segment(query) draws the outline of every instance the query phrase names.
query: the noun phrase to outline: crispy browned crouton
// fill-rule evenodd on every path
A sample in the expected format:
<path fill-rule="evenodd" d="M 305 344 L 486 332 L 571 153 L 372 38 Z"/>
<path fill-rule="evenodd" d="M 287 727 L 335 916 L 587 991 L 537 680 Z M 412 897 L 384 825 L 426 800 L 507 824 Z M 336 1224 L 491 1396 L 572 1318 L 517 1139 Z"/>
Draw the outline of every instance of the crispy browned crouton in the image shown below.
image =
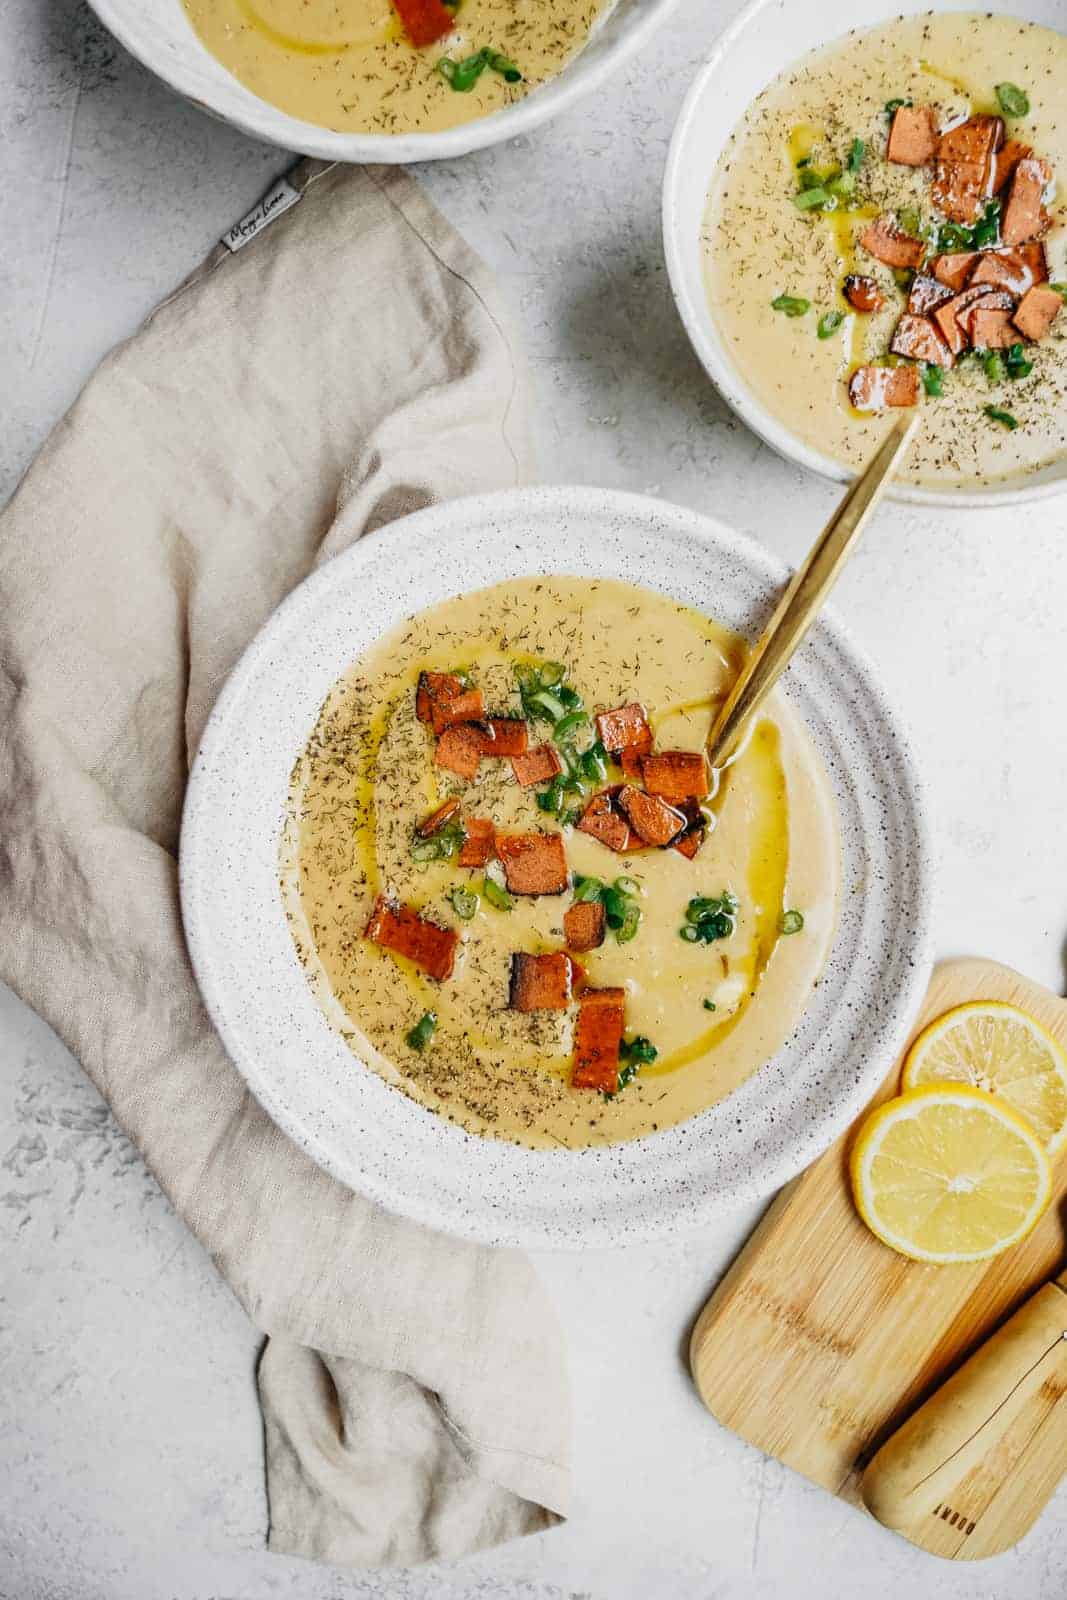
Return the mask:
<path fill-rule="evenodd" d="M 456 930 L 444 928 L 422 917 L 413 909 L 400 905 L 384 896 L 378 897 L 363 937 L 398 955 L 407 958 L 434 979 L 441 981 L 451 976 L 459 936 Z"/>
<path fill-rule="evenodd" d="M 431 709 L 431 723 L 434 733 L 440 735 L 446 728 L 460 723 L 480 721 L 484 716 L 484 698 L 481 689 L 464 689 L 456 696 L 433 699 Z"/>
<path fill-rule="evenodd" d="M 1016 250 L 990 250 L 982 253 L 970 277 L 968 287 L 985 285 L 1011 293 L 1018 298 L 1022 296 L 1035 281 L 1040 281 L 1024 252 L 1031 249 L 1031 245 L 1025 245 Z M 1037 244 L 1042 260 L 1044 255 L 1041 245 Z"/>
<path fill-rule="evenodd" d="M 529 746 L 527 724 L 522 718 L 489 718 L 487 726 L 492 730 L 493 739 L 487 753 L 500 758 L 517 756 L 525 754 Z"/>
<path fill-rule="evenodd" d="M 966 284 L 978 258 L 978 252 L 970 251 L 964 252 L 940 254 L 931 261 L 931 272 L 938 281 L 956 293 L 960 293 Z"/>
<path fill-rule="evenodd" d="M 994 310 L 1006 310 L 1010 312 L 1016 303 L 1014 297 L 1005 291 L 989 288 L 988 293 L 981 296 L 958 314 L 957 320 L 968 343 L 975 345 L 974 329 L 976 313 Z"/>
<path fill-rule="evenodd" d="M 922 166 L 933 160 L 938 147 L 938 132 L 934 109 L 929 106 L 905 106 L 897 107 L 891 124 L 886 153 L 888 161 L 915 167 Z"/>
<path fill-rule="evenodd" d="M 416 831 L 421 837 L 426 838 L 430 837 L 454 817 L 459 811 L 460 803 L 458 798 L 453 797 L 447 800 L 432 812 L 419 823 Z"/>
<path fill-rule="evenodd" d="M 969 225 L 977 219 L 983 202 L 993 191 L 996 151 L 1003 143 L 1004 123 L 999 117 L 980 115 L 972 117 L 941 135 L 938 143 L 936 167 L 930 193 L 937 208 L 952 221 Z"/>
<path fill-rule="evenodd" d="M 618 811 L 615 801 L 618 790 L 605 790 L 593 796 L 586 807 L 577 825 L 580 830 L 597 839 L 608 848 L 619 853 L 625 852 L 630 845 L 631 831 L 627 819 Z"/>
<path fill-rule="evenodd" d="M 512 1009 L 522 1012 L 566 1009 L 570 1003 L 572 987 L 572 964 L 566 952 L 557 952 L 539 955 L 517 952 L 512 954 L 509 1004 Z"/>
<path fill-rule="evenodd" d="M 1004 138 L 1004 122 L 998 115 L 977 114 L 940 134 L 937 149 L 938 159 L 945 162 L 979 164 L 983 162 L 1002 146 Z"/>
<path fill-rule="evenodd" d="M 495 828 L 492 820 L 480 818 L 470 818 L 464 822 L 465 839 L 458 856 L 458 865 L 462 867 L 482 867 L 490 860 L 495 852 Z"/>
<path fill-rule="evenodd" d="M 925 245 L 921 239 L 914 238 L 902 232 L 888 215 L 883 215 L 869 225 L 858 241 L 869 253 L 891 267 L 913 269 L 918 268 L 925 252 Z"/>
<path fill-rule="evenodd" d="M 460 723 L 445 729 L 437 739 L 434 755 L 435 763 L 454 773 L 469 782 L 477 776 L 480 763 L 486 747 L 486 730 L 484 724 Z"/>
<path fill-rule="evenodd" d="M 575 1036 L 575 1061 L 572 1083 L 575 1088 L 588 1088 L 610 1094 L 617 1092 L 619 1055 L 624 1025 L 625 992 L 622 988 L 584 989 L 580 997 Z"/>
<path fill-rule="evenodd" d="M 977 301 L 995 292 L 985 285 L 969 287 L 936 309 L 932 318 L 942 336 L 955 356 L 959 356 L 968 344 L 968 333 L 961 320 L 962 315 Z"/>
<path fill-rule="evenodd" d="M 952 296 L 953 290 L 928 273 L 921 272 L 916 274 L 910 286 L 907 307 L 909 313 L 920 316 L 926 316 Z"/>
<path fill-rule="evenodd" d="M 652 734 L 644 707 L 638 703 L 630 703 L 623 706 L 597 714 L 595 719 L 599 739 L 607 751 L 614 753 L 629 751 L 636 755 L 643 754 L 652 749 Z"/>
<path fill-rule="evenodd" d="M 618 805 L 625 814 L 633 829 L 645 844 L 660 847 L 665 846 L 685 829 L 686 819 L 682 814 L 657 796 L 628 785 L 621 788 L 618 797 Z"/>
<path fill-rule="evenodd" d="M 562 893 L 569 885 L 569 875 L 562 837 L 559 833 L 534 832 L 527 834 L 496 834 L 496 852 L 504 867 L 507 887 L 513 893 L 532 896 Z"/>
<path fill-rule="evenodd" d="M 891 352 L 916 360 L 923 361 L 946 368 L 951 368 L 954 362 L 952 353 L 933 322 L 929 318 L 905 312 L 899 319 L 890 343 Z"/>
<path fill-rule="evenodd" d="M 1046 335 L 1062 308 L 1064 302 L 1057 290 L 1042 282 L 1028 290 L 1015 310 L 1013 319 L 1016 329 L 1028 340 L 1036 342 Z"/>
<path fill-rule="evenodd" d="M 866 275 L 850 273 L 843 280 L 842 290 L 845 297 L 856 310 L 862 313 L 873 313 L 885 306 L 885 297 L 874 279 Z"/>
<path fill-rule="evenodd" d="M 645 756 L 642 767 L 646 789 L 652 794 L 658 795 L 671 803 L 704 799 L 710 791 L 710 782 L 706 760 L 702 752 L 668 751 Z"/>
<path fill-rule="evenodd" d="M 419 720 L 425 723 L 432 722 L 434 705 L 439 701 L 444 702 L 450 701 L 464 692 L 464 683 L 455 673 L 423 672 L 419 675 L 416 697 L 416 713 Z"/>
<path fill-rule="evenodd" d="M 1024 157 L 1018 162 L 1011 180 L 1001 222 L 1001 235 L 1003 243 L 1009 246 L 1021 244 L 1045 233 L 1050 225 L 1050 219 L 1043 205 L 1043 195 L 1050 178 L 1050 171 L 1044 162 L 1033 157 Z"/>
<path fill-rule="evenodd" d="M 564 915 L 563 923 L 566 942 L 570 950 L 582 952 L 599 947 L 604 942 L 606 919 L 605 908 L 599 900 L 574 903 Z"/>
<path fill-rule="evenodd" d="M 850 377 L 848 391 L 851 404 L 856 410 L 863 411 L 912 406 L 918 403 L 920 382 L 917 366 L 884 367 L 873 365 L 865 365 L 857 368 Z"/>
<path fill-rule="evenodd" d="M 555 745 L 545 742 L 523 754 L 512 756 L 511 763 L 516 780 L 524 788 L 549 781 L 564 770 L 564 764 Z"/>
<path fill-rule="evenodd" d="M 995 155 L 993 186 L 994 192 L 999 192 L 1012 177 L 1016 168 L 1021 160 L 1032 156 L 1033 152 L 1030 147 L 1015 139 L 1007 139 Z"/>
<path fill-rule="evenodd" d="M 1018 341 L 1018 334 L 1011 321 L 1011 310 L 998 308 L 989 309 L 979 304 L 970 315 L 969 326 L 971 341 L 976 349 L 989 350 L 1006 349 Z"/>

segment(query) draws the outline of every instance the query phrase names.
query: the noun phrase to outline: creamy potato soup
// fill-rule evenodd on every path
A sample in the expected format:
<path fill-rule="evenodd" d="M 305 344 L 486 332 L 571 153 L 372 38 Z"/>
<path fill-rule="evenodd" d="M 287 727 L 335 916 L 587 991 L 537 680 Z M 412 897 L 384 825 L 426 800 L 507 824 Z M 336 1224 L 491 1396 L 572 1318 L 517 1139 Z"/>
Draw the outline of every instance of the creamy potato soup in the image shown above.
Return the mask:
<path fill-rule="evenodd" d="M 182 0 L 189 19 L 206 48 L 250 90 L 291 115 L 339 131 L 389 134 L 438 131 L 477 119 L 503 107 L 555 76 L 582 45 L 612 0 L 386 0 Z"/>
<path fill-rule="evenodd" d="M 714 784 L 702 752 L 713 717 L 744 656 L 744 642 L 705 617 L 656 594 L 614 581 L 556 577 L 517 580 L 437 605 L 386 635 L 337 682 L 295 767 L 281 850 L 281 887 L 296 948 L 325 1013 L 358 1056 L 398 1089 L 468 1130 L 534 1147 L 578 1147 L 624 1140 L 669 1127 L 717 1101 L 763 1064 L 794 1028 L 824 964 L 834 929 L 839 860 L 832 795 L 808 736 L 783 699 L 758 721 L 740 754 Z"/>
<path fill-rule="evenodd" d="M 1067 36 L 988 12 L 907 17 L 842 39 L 796 62 L 760 93 L 728 141 L 711 183 L 703 235 L 708 297 L 718 328 L 744 380 L 775 417 L 806 443 L 854 468 L 866 462 L 901 407 L 922 406 L 922 424 L 902 476 L 914 483 L 951 488 L 1015 479 L 1054 463 L 1067 452 L 1067 218 Z"/>

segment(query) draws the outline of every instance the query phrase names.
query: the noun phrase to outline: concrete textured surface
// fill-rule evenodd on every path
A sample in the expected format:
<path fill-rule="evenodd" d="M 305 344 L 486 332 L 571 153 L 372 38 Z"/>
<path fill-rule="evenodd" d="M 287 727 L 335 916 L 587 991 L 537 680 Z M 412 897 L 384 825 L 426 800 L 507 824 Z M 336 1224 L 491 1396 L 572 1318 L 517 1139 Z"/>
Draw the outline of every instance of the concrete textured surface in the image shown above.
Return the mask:
<path fill-rule="evenodd" d="M 880 1599 L 886 1592 L 932 1600 L 1058 1600 L 1067 1592 L 1067 1491 L 1012 1554 L 972 1567 L 934 1562 L 736 1440 L 705 1415 L 688 1383 L 682 1355 L 689 1322 L 755 1218 L 752 1212 L 656 1248 L 540 1260 L 568 1330 L 576 1404 L 577 1502 L 568 1526 L 454 1566 L 403 1573 L 343 1573 L 265 1554 L 259 1425 L 252 1376 L 258 1338 L 203 1254 L 170 1211 L 72 1058 L 42 1024 L 6 993 L 0 999 L 0 1589 L 6 1600 L 528 1600 Z M 434 198 L 503 277 L 522 322 L 535 379 L 544 478 L 625 486 L 717 512 L 788 558 L 798 558 L 835 499 L 835 490 L 778 460 L 726 412 L 691 355 L 668 293 L 659 237 L 659 186 L 670 127 L 693 71 L 734 8 L 732 0 L 690 0 L 655 43 L 604 95 L 530 138 L 421 173 Z M 884 509 L 842 583 L 837 602 L 912 724 L 937 805 L 940 952 L 993 955 L 1060 989 L 1067 919 L 1067 755 L 1062 706 L 1067 498 L 1027 511 L 954 514 Z M 184 105 L 117 48 L 79 0 L 3 0 L 0 24 L 0 501 L 95 364 L 203 254 L 289 161 Z"/>

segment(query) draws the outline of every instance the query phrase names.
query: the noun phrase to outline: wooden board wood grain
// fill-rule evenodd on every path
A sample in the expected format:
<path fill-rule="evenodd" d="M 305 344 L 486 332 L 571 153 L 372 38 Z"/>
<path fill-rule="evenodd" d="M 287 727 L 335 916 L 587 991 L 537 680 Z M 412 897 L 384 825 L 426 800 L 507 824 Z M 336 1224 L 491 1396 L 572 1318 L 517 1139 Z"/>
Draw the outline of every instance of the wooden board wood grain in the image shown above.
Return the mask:
<path fill-rule="evenodd" d="M 879 1445 L 1040 1284 L 1063 1268 L 1067 1247 L 1064 1223 L 1067 1157 L 1056 1162 L 1053 1203 L 1027 1241 L 992 1262 L 944 1266 L 913 1262 L 884 1247 L 861 1222 L 852 1205 L 846 1173 L 854 1127 L 776 1198 L 703 1310 L 691 1335 L 690 1360 L 696 1386 L 713 1416 L 740 1436 L 855 1505 L 862 1470 Z M 951 1006 L 975 999 L 1008 1000 L 1037 1017 L 1067 1050 L 1067 1002 L 1010 969 L 984 959 L 960 959 L 937 967 L 911 1036 Z M 897 1093 L 900 1071 L 898 1060 L 871 1104 Z"/>

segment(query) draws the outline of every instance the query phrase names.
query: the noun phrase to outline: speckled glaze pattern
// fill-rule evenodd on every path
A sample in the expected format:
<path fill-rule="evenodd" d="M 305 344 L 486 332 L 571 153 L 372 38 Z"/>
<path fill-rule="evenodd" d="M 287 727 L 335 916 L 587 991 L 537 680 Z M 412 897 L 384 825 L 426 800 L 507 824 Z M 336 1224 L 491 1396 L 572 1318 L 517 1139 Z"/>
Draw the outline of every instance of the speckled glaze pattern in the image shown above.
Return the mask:
<path fill-rule="evenodd" d="M 508 107 L 460 127 L 433 133 L 367 134 L 338 132 L 294 117 L 258 97 L 228 72 L 206 49 L 193 30 L 179 0 L 89 0 L 100 19 L 134 56 L 197 106 L 249 134 L 289 150 L 342 162 L 406 163 L 456 157 L 525 134 L 602 86 L 610 75 L 637 54 L 681 0 L 620 0 L 595 28 L 586 46 L 556 77 Z"/>
<path fill-rule="evenodd" d="M 261 1103 L 288 1134 L 338 1179 L 406 1217 L 487 1243 L 551 1247 L 622 1245 L 705 1223 L 729 1208 L 765 1195 L 806 1166 L 859 1111 L 900 1047 L 927 981 L 930 964 L 931 857 L 919 778 L 900 727 L 863 658 L 832 616 L 822 618 L 783 681 L 822 755 L 836 796 L 842 845 L 842 909 L 829 964 L 799 1028 L 770 1062 L 730 1097 L 685 1124 L 638 1141 L 595 1150 L 535 1152 L 467 1134 L 409 1100 L 356 1060 L 320 1012 L 294 951 L 277 886 L 278 849 L 291 769 L 333 681 L 372 640 L 404 617 L 450 596 L 523 574 L 609 575 L 647 586 L 705 611 L 752 638 L 758 632 L 787 573 L 771 556 L 714 520 L 641 497 L 590 489 L 537 489 L 456 501 L 421 512 L 363 541 L 307 580 L 278 610 L 235 668 L 207 725 L 187 790 L 181 844 L 181 894 L 189 948 L 205 1002 L 231 1056 Z"/>
<path fill-rule="evenodd" d="M 982 10 L 976 0 L 853 0 L 846 13 L 840 7 L 786 4 L 784 0 L 751 0 L 721 35 L 687 94 L 674 129 L 664 177 L 662 211 L 665 257 L 676 304 L 695 352 L 726 401 L 755 433 L 774 449 L 809 470 L 841 482 L 853 476 L 848 468 L 797 438 L 755 395 L 719 332 L 709 308 L 702 268 L 701 231 L 711 176 L 730 133 L 756 96 L 784 69 L 811 50 L 841 37 L 846 32 L 884 24 L 894 17 L 919 13 Z M 894 499 L 924 506 L 1000 507 L 1044 498 L 1067 490 L 1067 458 L 1015 484 L 939 489 L 906 484 L 891 485 L 887 493 Z M 1063 31 L 1063 0 L 1003 0 L 996 11 Z"/>

